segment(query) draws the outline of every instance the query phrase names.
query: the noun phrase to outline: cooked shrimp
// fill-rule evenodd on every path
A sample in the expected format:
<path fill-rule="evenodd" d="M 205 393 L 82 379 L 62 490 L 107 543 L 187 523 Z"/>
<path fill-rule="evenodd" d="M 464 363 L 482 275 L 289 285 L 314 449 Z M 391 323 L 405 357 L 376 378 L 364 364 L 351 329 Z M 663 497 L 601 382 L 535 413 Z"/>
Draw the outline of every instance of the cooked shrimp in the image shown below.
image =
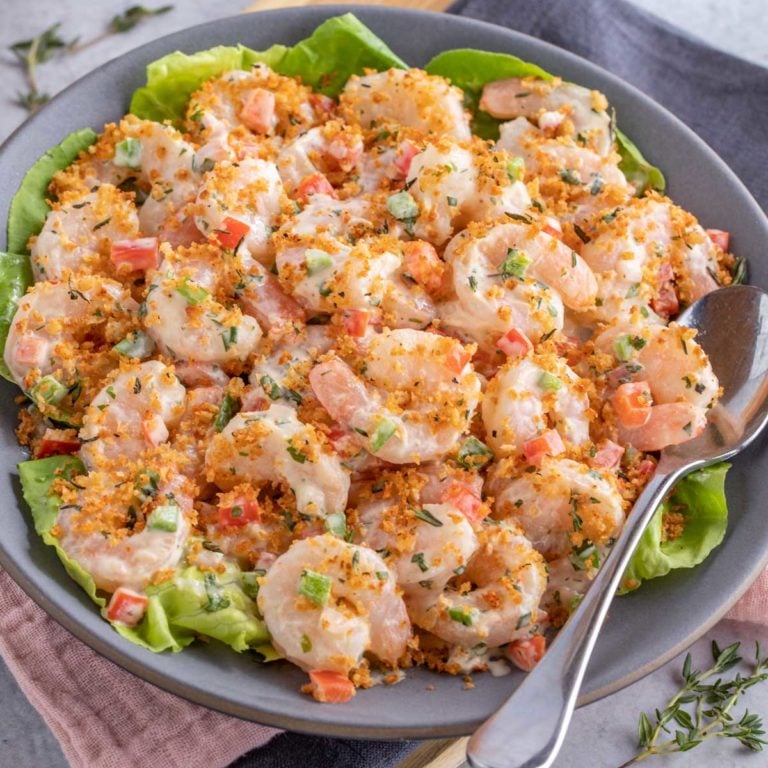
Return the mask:
<path fill-rule="evenodd" d="M 548 354 L 508 362 L 488 384 L 481 407 L 487 441 L 498 458 L 511 455 L 520 455 L 524 443 L 548 429 L 556 429 L 567 445 L 580 446 L 589 441 L 590 411 L 587 391 L 588 383 L 577 376 L 562 359 Z"/>
<path fill-rule="evenodd" d="M 462 91 L 448 84 L 445 79 L 429 75 L 422 70 L 414 69 L 407 70 L 391 69 L 386 71 L 360 76 L 353 75 L 347 82 L 339 98 L 342 115 L 349 122 L 368 128 L 377 125 L 395 124 L 418 129 L 424 133 L 447 134 L 461 140 L 468 140 L 471 135 L 468 113 L 464 109 Z"/>
<path fill-rule="evenodd" d="M 595 278 L 588 266 L 578 255 L 558 240 L 531 225 L 501 221 L 477 226 L 471 225 L 452 240 L 446 249 L 445 258 L 452 271 L 452 283 L 461 313 L 458 318 L 454 316 L 455 303 L 450 303 L 442 307 L 441 314 L 448 326 L 459 325 L 477 341 L 494 341 L 514 327 L 521 330 L 532 339 L 538 340 L 541 336 L 563 327 L 563 303 L 572 308 L 586 308 L 592 305 L 596 290 Z"/>
<path fill-rule="evenodd" d="M 494 516 L 519 524 L 534 547 L 549 559 L 563 555 L 588 541 L 595 545 L 601 545 L 618 536 L 624 521 L 624 502 L 611 472 L 602 472 L 570 459 L 545 457 L 536 472 L 521 471 L 508 461 L 497 466 L 489 490 L 495 496 Z"/>
<path fill-rule="evenodd" d="M 462 229 L 470 222 L 497 218 L 505 213 L 520 214 L 530 206 L 530 197 L 523 182 L 511 179 L 507 166 L 508 159 L 505 153 L 493 153 L 481 142 L 467 146 L 445 137 L 429 145 L 412 159 L 407 176 L 405 188 L 419 206 L 413 229 L 416 235 L 439 246 L 447 241 L 453 233 Z"/>
<path fill-rule="evenodd" d="M 422 595 L 408 600 L 413 622 L 449 643 L 467 648 L 483 642 L 487 647 L 496 647 L 529 635 L 536 623 L 539 604 L 546 587 L 547 578 L 543 558 L 517 529 L 505 525 L 488 524 L 479 532 L 480 544 L 463 574 L 455 578 L 455 586 L 439 593 Z"/>
<path fill-rule="evenodd" d="M 54 374 L 66 386 L 72 385 L 79 379 L 78 366 L 84 374 L 89 369 L 102 375 L 114 365 L 114 359 L 109 353 L 113 345 L 121 340 L 134 327 L 137 305 L 127 290 L 114 281 L 99 277 L 83 275 L 69 278 L 68 282 L 39 282 L 20 300 L 11 324 L 5 346 L 4 359 L 14 379 L 23 389 L 28 390 L 43 376 Z M 82 345 L 87 339 L 89 343 L 87 348 Z"/>
<path fill-rule="evenodd" d="M 468 426 L 480 396 L 480 381 L 469 363 L 469 355 L 457 340 L 415 330 L 400 329 L 375 336 L 368 345 L 364 378 L 359 378 L 349 366 L 336 357 L 316 366 L 309 375 L 310 384 L 317 398 L 334 419 L 353 431 L 359 444 L 375 456 L 395 464 L 414 463 L 439 459 L 450 452 Z"/>
<path fill-rule="evenodd" d="M 531 78 L 510 78 L 485 84 L 480 102 L 480 109 L 498 118 L 515 118 L 521 116 L 535 120 L 540 128 L 560 128 L 566 134 L 582 137 L 585 143 L 601 155 L 607 154 L 613 146 L 613 132 L 611 116 L 608 110 L 608 102 L 602 93 L 571 83 L 563 82 L 557 78 L 550 80 Z"/>
<path fill-rule="evenodd" d="M 189 489 L 182 482 L 168 477 L 170 467 L 165 466 L 157 471 L 143 468 L 137 472 L 137 467 L 122 459 L 122 468 L 113 467 L 108 471 L 97 471 L 78 479 L 82 489 L 76 498 L 78 503 L 66 503 L 60 508 L 54 529 L 59 544 L 67 555 L 89 573 L 98 589 L 113 593 L 119 586 L 140 591 L 150 584 L 156 574 L 174 568 L 181 560 L 190 532 L 188 516 L 192 514 L 192 502 Z M 156 484 L 149 499 L 137 499 L 135 490 L 137 479 L 151 474 Z M 142 527 L 137 531 L 137 514 L 141 516 Z"/>
<path fill-rule="evenodd" d="M 58 280 L 71 273 L 108 271 L 108 257 L 112 241 L 136 238 L 140 229 L 135 204 L 111 184 L 104 184 L 97 187 L 95 191 L 59 206 L 49 212 L 42 229 L 30 249 L 32 267 L 35 281 Z"/>
<path fill-rule="evenodd" d="M 86 466 L 96 469 L 104 457 L 115 459 L 122 457 L 128 460 L 138 459 L 144 450 L 168 441 L 169 432 L 179 421 L 184 411 L 185 389 L 171 369 L 156 359 L 138 364 L 127 364 L 110 379 L 92 401 L 86 411 L 80 436 L 82 442 L 81 455 Z"/>
<path fill-rule="evenodd" d="M 299 421 L 292 407 L 281 404 L 273 404 L 265 411 L 239 412 L 211 441 L 205 456 L 208 478 L 226 491 L 239 483 L 248 482 L 255 484 L 277 483 L 285 485 L 293 491 L 299 512 L 320 519 L 345 512 L 349 486 L 349 478 L 338 457 L 321 438 L 320 433 L 312 426 Z"/>
<path fill-rule="evenodd" d="M 353 545 L 328 534 L 295 542 L 287 552 L 279 557 L 261 580 L 258 604 L 276 648 L 290 661 L 307 670 L 330 670 L 346 675 L 362 663 L 364 653 L 371 653 L 381 661 L 393 666 L 404 652 L 410 633 L 410 622 L 402 598 L 398 595 L 395 577 L 381 557 L 367 547 Z"/>

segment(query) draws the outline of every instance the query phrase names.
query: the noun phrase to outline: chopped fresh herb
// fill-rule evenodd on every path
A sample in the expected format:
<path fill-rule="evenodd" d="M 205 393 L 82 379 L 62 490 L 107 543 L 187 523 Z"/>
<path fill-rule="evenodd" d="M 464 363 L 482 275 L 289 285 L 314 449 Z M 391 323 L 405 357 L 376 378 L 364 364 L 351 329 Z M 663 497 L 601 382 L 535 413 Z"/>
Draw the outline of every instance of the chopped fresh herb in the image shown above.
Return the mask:
<path fill-rule="evenodd" d="M 192 283 L 188 278 L 184 278 L 182 282 L 176 286 L 176 292 L 180 294 L 191 305 L 197 305 L 204 301 L 209 296 L 209 292 L 205 289 Z"/>
<path fill-rule="evenodd" d="M 474 611 L 470 610 L 467 611 L 462 608 L 455 608 L 451 607 L 447 611 L 449 618 L 468 627 L 473 626 L 475 617 Z"/>
<path fill-rule="evenodd" d="M 69 389 L 63 385 L 52 375 L 46 375 L 39 380 L 32 388 L 29 392 L 29 397 L 35 402 L 44 402 L 50 405 L 58 405 L 69 393 Z"/>
<path fill-rule="evenodd" d="M 373 453 L 378 452 L 397 431 L 397 424 L 386 418 L 382 418 L 379 422 L 370 438 L 371 444 L 371 449 Z"/>
<path fill-rule="evenodd" d="M 115 154 L 113 160 L 113 164 L 119 167 L 125 167 L 133 169 L 139 169 L 141 165 L 142 143 L 137 139 L 131 138 L 127 138 L 115 146 Z"/>
<path fill-rule="evenodd" d="M 415 200 L 409 192 L 402 191 L 388 197 L 386 204 L 387 209 L 392 216 L 400 221 L 411 220 L 415 219 L 419 214 L 419 207 Z"/>
<path fill-rule="evenodd" d="M 462 468 L 469 469 L 478 469 L 483 466 L 489 461 L 493 459 L 493 451 L 486 445 L 478 439 L 471 435 L 462 445 L 457 455 L 457 462 Z"/>
<path fill-rule="evenodd" d="M 478 287 L 478 283 L 477 279 L 475 275 L 470 275 L 468 279 L 468 283 L 470 288 L 473 292 L 476 292 Z"/>
<path fill-rule="evenodd" d="M 425 557 L 423 552 L 419 552 L 414 554 L 411 559 L 411 562 L 416 564 L 422 572 L 428 572 L 429 568 L 425 561 Z"/>
<path fill-rule="evenodd" d="M 432 526 L 437 527 L 443 527 L 443 522 L 437 518 L 430 512 L 423 508 L 421 508 L 415 511 L 415 517 L 427 523 Z"/>
<path fill-rule="evenodd" d="M 225 351 L 229 351 L 229 349 L 237 343 L 238 333 L 238 326 L 231 326 L 220 333 Z"/>
<path fill-rule="evenodd" d="M 505 278 L 515 278 L 522 279 L 525 275 L 527 269 L 531 262 L 524 252 L 515 248 L 508 248 L 507 256 L 500 266 L 500 273 Z"/>
<path fill-rule="evenodd" d="M 267 374 L 263 374 L 260 378 L 259 382 L 264 391 L 271 400 L 277 400 L 281 395 L 281 388 L 273 378 Z"/>
<path fill-rule="evenodd" d="M 386 571 L 376 571 L 375 574 L 377 578 L 381 581 L 387 581 L 389 578 L 389 573 Z"/>
<path fill-rule="evenodd" d="M 562 388 L 563 383 L 561 379 L 545 371 L 543 371 L 540 375 L 537 382 L 540 388 L 547 391 L 556 391 Z"/>
<path fill-rule="evenodd" d="M 344 512 L 330 514 L 325 520 L 325 530 L 339 537 L 343 538 L 347 532 L 347 520 Z"/>
<path fill-rule="evenodd" d="M 121 355 L 130 358 L 144 359 L 152 354 L 155 348 L 154 341 L 147 334 L 142 331 L 136 331 L 131 333 L 112 348 Z"/>
<path fill-rule="evenodd" d="M 611 223 L 614 221 L 621 209 L 617 208 L 611 212 L 602 216 L 602 220 L 606 223 Z"/>
<path fill-rule="evenodd" d="M 446 198 L 448 206 L 453 207 L 457 206 L 457 202 L 458 202 L 456 197 L 448 196 L 446 196 Z"/>
<path fill-rule="evenodd" d="M 111 216 L 110 216 L 94 225 L 93 230 L 94 232 L 107 225 L 111 220 Z"/>
<path fill-rule="evenodd" d="M 602 190 L 604 186 L 604 181 L 599 173 L 594 173 L 594 179 L 590 187 L 590 194 L 594 196 L 598 195 Z"/>
<path fill-rule="evenodd" d="M 531 612 L 526 612 L 520 616 L 517 622 L 516 629 L 519 630 L 529 625 L 531 621 Z"/>
<path fill-rule="evenodd" d="M 208 602 L 204 607 L 205 612 L 215 612 L 229 607 L 231 603 L 229 599 L 222 595 L 215 575 L 208 571 L 204 576 L 204 583 Z"/>
<path fill-rule="evenodd" d="M 573 225 L 575 232 L 582 242 L 586 244 L 590 242 L 591 238 L 586 233 L 577 223 Z M 575 263 L 572 265 L 575 267 Z"/>
<path fill-rule="evenodd" d="M 559 174 L 560 178 L 566 183 L 570 185 L 580 185 L 582 182 L 578 172 L 572 169 L 562 169 Z"/>
<path fill-rule="evenodd" d="M 300 577 L 298 587 L 298 592 L 317 606 L 321 607 L 327 604 L 331 596 L 332 583 L 331 579 L 327 576 L 305 568 Z"/>
<path fill-rule="evenodd" d="M 525 171 L 525 166 L 524 159 L 519 156 L 514 156 L 507 161 L 505 168 L 510 181 L 514 182 L 522 179 Z"/>
<path fill-rule="evenodd" d="M 312 643 L 309 637 L 305 634 L 303 634 L 300 640 L 300 645 L 303 652 L 306 653 L 310 652 L 312 649 Z"/>
<path fill-rule="evenodd" d="M 308 275 L 312 276 L 328 269 L 333 265 L 333 260 L 326 252 L 319 249 L 311 248 L 305 251 L 305 263 Z"/>
<path fill-rule="evenodd" d="M 308 457 L 292 444 L 289 442 L 286 449 L 289 454 L 293 460 L 301 464 L 305 463 Z"/>
<path fill-rule="evenodd" d="M 227 393 L 221 402 L 215 419 L 213 425 L 216 432 L 222 432 L 238 410 L 240 406 L 240 400 L 228 393 Z"/>
<path fill-rule="evenodd" d="M 179 516 L 179 507 L 175 504 L 167 504 L 156 507 L 152 512 L 147 519 L 147 528 L 151 530 L 157 530 L 167 532 L 176 532 L 178 526 Z"/>

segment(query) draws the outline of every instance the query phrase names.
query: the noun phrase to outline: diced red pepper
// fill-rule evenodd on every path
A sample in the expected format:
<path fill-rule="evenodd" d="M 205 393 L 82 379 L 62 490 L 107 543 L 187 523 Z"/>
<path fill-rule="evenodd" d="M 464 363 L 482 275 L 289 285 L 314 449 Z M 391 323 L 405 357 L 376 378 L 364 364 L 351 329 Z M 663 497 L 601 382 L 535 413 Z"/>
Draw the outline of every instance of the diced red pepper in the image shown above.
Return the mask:
<path fill-rule="evenodd" d="M 716 229 L 707 229 L 706 232 L 712 242 L 724 251 L 728 251 L 730 238 L 730 232 Z"/>
<path fill-rule="evenodd" d="M 503 353 L 509 357 L 524 357 L 533 350 L 533 345 L 524 332 L 521 331 L 516 328 L 512 328 L 497 341 L 496 345 Z"/>
<path fill-rule="evenodd" d="M 345 676 L 337 672 L 325 670 L 313 670 L 309 672 L 310 680 L 309 691 L 317 701 L 325 703 L 344 703 L 348 701 L 355 695 L 356 691 L 354 684 Z"/>
<path fill-rule="evenodd" d="M 336 105 L 335 101 L 331 98 L 322 94 L 313 93 L 309 97 L 309 101 L 316 113 L 327 115 L 331 115 L 335 111 Z"/>
<path fill-rule="evenodd" d="M 664 318 L 668 318 L 678 313 L 680 308 L 679 301 L 675 290 L 671 283 L 665 284 L 660 288 L 656 297 L 651 300 L 651 307 L 658 315 Z"/>
<path fill-rule="evenodd" d="M 522 447 L 524 456 L 529 463 L 535 466 L 539 466 L 545 456 L 555 456 L 565 452 L 565 446 L 559 433 L 555 430 L 547 430 L 540 435 L 524 443 Z"/>
<path fill-rule="evenodd" d="M 160 261 L 158 242 L 156 236 L 136 239 L 114 241 L 111 245 L 110 258 L 116 268 L 129 267 L 131 271 L 144 271 L 157 268 Z"/>
<path fill-rule="evenodd" d="M 342 318 L 345 329 L 348 335 L 355 337 L 363 337 L 366 333 L 370 318 L 370 314 L 366 311 L 353 309 L 344 310 Z"/>
<path fill-rule="evenodd" d="M 227 526 L 241 527 L 253 522 L 258 522 L 260 519 L 260 508 L 257 501 L 244 498 L 237 498 L 235 502 L 228 506 L 220 506 L 218 520 L 220 525 Z"/>
<path fill-rule="evenodd" d="M 543 657 L 546 649 L 546 640 L 541 634 L 534 634 L 531 637 L 514 641 L 507 646 L 506 653 L 507 657 L 519 668 L 524 671 L 531 671 Z"/>
<path fill-rule="evenodd" d="M 220 247 L 231 250 L 236 249 L 244 237 L 250 230 L 249 225 L 231 217 L 227 217 L 222 221 L 222 226 L 211 233 L 211 237 Z"/>
<path fill-rule="evenodd" d="M 157 446 L 165 442 L 169 436 L 169 431 L 163 420 L 159 414 L 153 414 L 146 417 L 142 420 L 142 432 L 147 442 L 153 446 Z"/>
<path fill-rule="evenodd" d="M 148 603 L 147 596 L 124 587 L 119 587 L 112 596 L 107 607 L 106 615 L 109 620 L 131 627 L 139 623 L 144 616 Z"/>
<path fill-rule="evenodd" d="M 404 178 L 408 176 L 413 158 L 419 153 L 419 149 L 414 144 L 407 140 L 400 142 L 397 148 L 394 164 L 395 168 L 400 176 Z"/>
<path fill-rule="evenodd" d="M 445 364 L 449 371 L 457 375 L 462 373 L 466 365 L 471 360 L 471 355 L 460 343 L 452 344 L 450 351 L 445 356 Z"/>
<path fill-rule="evenodd" d="M 304 178 L 297 187 L 296 192 L 297 199 L 305 204 L 310 196 L 317 194 L 323 194 L 331 197 L 337 199 L 338 196 L 336 191 L 325 176 L 321 173 L 316 173 Z"/>
<path fill-rule="evenodd" d="M 590 464 L 595 467 L 606 468 L 614 468 L 618 466 L 624 453 L 625 448 L 609 440 L 604 440 L 595 454 L 591 459 Z"/>
<path fill-rule="evenodd" d="M 80 448 L 81 444 L 74 429 L 60 429 L 46 428 L 43 436 L 37 446 L 35 453 L 35 458 L 40 459 L 55 455 L 72 454 L 76 453 Z"/>
<path fill-rule="evenodd" d="M 623 383 L 616 390 L 612 398 L 612 402 L 618 422 L 626 428 L 634 428 L 642 426 L 647 423 L 650 418 L 653 401 L 651 391 L 648 383 L 644 381 Z"/>
<path fill-rule="evenodd" d="M 429 293 L 436 293 L 442 287 L 445 265 L 438 255 L 434 247 L 428 241 L 416 240 L 402 243 L 405 271 L 421 286 Z"/>
<path fill-rule="evenodd" d="M 452 505 L 464 515 L 473 527 L 477 527 L 485 517 L 487 512 L 487 508 L 483 506 L 481 498 L 475 492 L 472 488 L 464 483 L 454 481 L 442 494 L 441 502 Z"/>
<path fill-rule="evenodd" d="M 248 129 L 256 133 L 267 134 L 271 132 L 275 123 L 275 94 L 263 88 L 256 88 L 249 95 L 240 113 L 239 117 Z"/>
<path fill-rule="evenodd" d="M 14 350 L 14 359 L 19 363 L 32 366 L 41 367 L 45 361 L 48 355 L 49 345 L 48 341 L 34 334 L 30 333 L 22 336 L 19 340 Z"/>

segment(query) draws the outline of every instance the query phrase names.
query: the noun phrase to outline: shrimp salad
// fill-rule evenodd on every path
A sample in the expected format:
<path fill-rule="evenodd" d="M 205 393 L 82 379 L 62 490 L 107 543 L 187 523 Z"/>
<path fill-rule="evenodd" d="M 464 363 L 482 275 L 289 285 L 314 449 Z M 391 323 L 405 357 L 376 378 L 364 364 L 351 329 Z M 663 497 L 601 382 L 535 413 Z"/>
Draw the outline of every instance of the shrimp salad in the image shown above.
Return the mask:
<path fill-rule="evenodd" d="M 237 650 L 263 643 L 310 675 L 305 690 L 321 701 L 346 702 L 358 687 L 397 682 L 415 664 L 458 675 L 512 664 L 527 671 L 542 657 L 549 634 L 569 617 L 621 531 L 626 514 L 655 467 L 654 452 L 698 436 L 719 394 L 719 383 L 693 331 L 674 322 L 679 310 L 733 278 L 726 233 L 707 229 L 658 191 L 639 190 L 621 169 L 610 105 L 601 93 L 554 78 L 506 78 L 485 84 L 478 109 L 501 122 L 497 141 L 476 136 L 461 88 L 424 70 L 394 68 L 351 75 L 334 99 L 264 64 L 218 73 L 195 89 L 177 126 L 127 114 L 52 178 L 49 214 L 29 244 L 34 283 L 19 302 L 5 345 L 5 364 L 27 399 L 17 434 L 35 459 L 72 454 L 74 465 L 54 478 L 49 493 L 60 501 L 49 535 L 103 597 L 104 616 L 127 636 L 151 624 L 170 589 L 186 589 L 200 598 L 210 637 L 234 620 L 248 627 Z"/>

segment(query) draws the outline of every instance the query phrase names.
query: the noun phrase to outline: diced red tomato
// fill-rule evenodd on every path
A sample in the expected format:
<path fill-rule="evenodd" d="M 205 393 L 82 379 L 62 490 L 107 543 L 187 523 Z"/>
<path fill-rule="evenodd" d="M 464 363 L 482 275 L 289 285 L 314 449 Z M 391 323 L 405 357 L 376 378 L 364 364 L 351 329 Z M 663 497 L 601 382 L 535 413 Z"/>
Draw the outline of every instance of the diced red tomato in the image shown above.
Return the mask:
<path fill-rule="evenodd" d="M 435 293 L 442 287 L 445 265 L 430 242 L 420 240 L 416 240 L 403 243 L 404 264 L 406 272 L 421 286 L 429 293 Z"/>
<path fill-rule="evenodd" d="M 445 364 L 449 371 L 457 375 L 461 373 L 471 358 L 471 355 L 460 343 L 452 344 L 450 351 L 445 356 Z"/>
<path fill-rule="evenodd" d="M 555 456 L 565 452 L 565 446 L 559 433 L 555 430 L 547 430 L 540 435 L 524 443 L 522 447 L 524 455 L 529 464 L 539 466 L 545 456 Z"/>
<path fill-rule="evenodd" d="M 337 199 L 338 196 L 335 190 L 326 177 L 321 173 L 316 173 L 304 178 L 297 187 L 296 192 L 296 196 L 299 201 L 306 203 L 309 197 L 316 194 L 323 194 L 331 197 Z"/>
<path fill-rule="evenodd" d="M 48 355 L 49 345 L 48 341 L 34 334 L 30 333 L 22 336 L 19 340 L 14 350 L 14 358 L 18 363 L 40 367 L 45 361 Z"/>
<path fill-rule="evenodd" d="M 605 440 L 601 444 L 594 457 L 590 459 L 591 466 L 603 468 L 614 468 L 618 466 L 624 453 L 624 447 L 609 440 Z"/>
<path fill-rule="evenodd" d="M 35 458 L 40 459 L 55 455 L 72 454 L 77 452 L 80 448 L 80 442 L 74 429 L 59 429 L 47 428 L 44 433 L 35 451 Z"/>
<path fill-rule="evenodd" d="M 730 237 L 730 233 L 726 231 L 715 229 L 707 229 L 706 232 L 712 242 L 724 251 L 728 251 Z"/>
<path fill-rule="evenodd" d="M 507 646 L 506 653 L 507 657 L 519 668 L 524 671 L 531 671 L 542 658 L 546 649 L 546 640 L 541 634 L 534 634 L 531 637 L 514 641 Z"/>
<path fill-rule="evenodd" d="M 248 499 L 243 497 L 235 500 L 231 505 L 225 506 L 220 506 L 218 519 L 221 526 L 228 526 L 241 527 L 253 522 L 258 522 L 260 518 L 260 508 L 257 501 Z"/>
<path fill-rule="evenodd" d="M 220 247 L 231 250 L 235 250 L 243 238 L 250 230 L 249 225 L 231 217 L 227 217 L 223 220 L 222 227 L 212 232 L 211 237 Z"/>
<path fill-rule="evenodd" d="M 413 158 L 419 153 L 419 149 L 409 141 L 405 140 L 398 145 L 396 152 L 396 158 L 394 162 L 395 168 L 400 176 L 404 178 L 408 175 Z"/>
<path fill-rule="evenodd" d="M 454 482 L 443 492 L 441 502 L 453 505 L 464 515 L 473 527 L 478 526 L 486 516 L 487 508 L 483 506 L 481 499 L 471 487 L 462 482 Z"/>
<path fill-rule="evenodd" d="M 275 123 L 275 94 L 263 88 L 256 88 L 249 95 L 239 115 L 241 120 L 249 130 L 261 134 L 267 134 L 271 132 Z"/>
<path fill-rule="evenodd" d="M 370 319 L 370 314 L 362 310 L 351 309 L 344 310 L 342 318 L 345 329 L 348 335 L 355 337 L 361 337 L 365 335 Z"/>
<path fill-rule="evenodd" d="M 556 218 L 548 216 L 544 218 L 544 222 L 542 227 L 542 231 L 559 240 L 561 240 L 563 236 L 562 228 L 560 223 Z"/>
<path fill-rule="evenodd" d="M 310 680 L 309 691 L 317 701 L 325 703 L 344 703 L 348 701 L 355 695 L 356 691 L 354 684 L 345 676 L 337 672 L 325 670 L 313 670 L 309 672 Z"/>
<path fill-rule="evenodd" d="M 651 307 L 660 317 L 668 318 L 678 313 L 680 308 L 678 298 L 675 289 L 671 283 L 667 283 L 660 288 L 656 297 L 651 300 Z"/>
<path fill-rule="evenodd" d="M 163 420 L 159 414 L 153 414 L 146 417 L 142 420 L 142 432 L 147 442 L 153 446 L 158 446 L 167 440 L 169 435 L 168 429 Z"/>
<path fill-rule="evenodd" d="M 653 400 L 649 384 L 645 381 L 622 383 L 616 390 L 612 398 L 613 405 L 617 419 L 622 426 L 629 428 L 644 426 L 650 418 Z"/>
<path fill-rule="evenodd" d="M 496 342 L 496 346 L 509 357 L 524 357 L 533 350 L 533 345 L 524 332 L 521 331 L 516 328 L 512 328 Z"/>
<path fill-rule="evenodd" d="M 112 596 L 107 607 L 107 618 L 111 621 L 120 623 L 130 627 L 139 623 L 144 616 L 148 602 L 147 596 L 124 587 L 119 587 Z"/>
<path fill-rule="evenodd" d="M 158 241 L 157 237 L 148 237 L 128 240 L 114 241 L 111 245 L 110 258 L 116 268 L 127 267 L 132 271 L 144 271 L 157 268 L 160 260 Z"/>
<path fill-rule="evenodd" d="M 313 93 L 309 97 L 309 101 L 316 113 L 330 115 L 335 111 L 336 105 L 335 101 L 326 95 Z"/>

